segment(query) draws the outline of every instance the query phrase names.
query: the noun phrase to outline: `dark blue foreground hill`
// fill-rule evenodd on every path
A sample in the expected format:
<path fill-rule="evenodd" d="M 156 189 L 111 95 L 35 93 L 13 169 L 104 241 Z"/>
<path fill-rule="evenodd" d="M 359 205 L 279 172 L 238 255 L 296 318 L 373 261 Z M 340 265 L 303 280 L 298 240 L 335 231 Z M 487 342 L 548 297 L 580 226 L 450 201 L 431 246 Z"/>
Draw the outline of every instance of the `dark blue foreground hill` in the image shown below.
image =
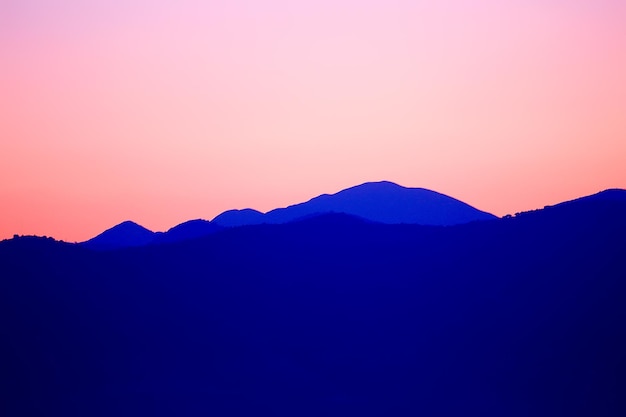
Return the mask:
<path fill-rule="evenodd" d="M 331 195 L 327 194 L 321 195 L 306 202 L 283 208 L 275 209 L 264 214 L 251 209 L 239 210 L 231 210 L 216 217 L 213 222 L 225 226 L 236 226 L 267 223 L 272 224 L 286 223 L 311 215 L 334 212 L 354 215 L 371 221 L 389 224 L 406 224 L 439 225 L 447 226 L 466 223 L 474 221 L 496 219 L 494 215 L 479 210 L 454 198 L 424 188 L 407 188 L 388 181 L 371 182 L 352 187 Z"/>
<path fill-rule="evenodd" d="M 626 415 L 626 302 L 626 200 L 584 199 L 512 217 L 449 227 L 381 224 L 334 212 L 285 224 L 240 227 L 173 244 L 140 246 L 116 251 L 96 251 L 47 239 L 21 238 L 0 242 L 0 384 L 2 416 L 250 416 L 482 416 L 581 416 L 614 417 Z"/>
<path fill-rule="evenodd" d="M 569 201 L 558 204 L 561 205 L 569 205 L 573 204 L 586 203 L 598 201 L 607 201 L 622 202 L 626 201 L 626 190 L 622 189 L 608 189 L 594 194 Z"/>

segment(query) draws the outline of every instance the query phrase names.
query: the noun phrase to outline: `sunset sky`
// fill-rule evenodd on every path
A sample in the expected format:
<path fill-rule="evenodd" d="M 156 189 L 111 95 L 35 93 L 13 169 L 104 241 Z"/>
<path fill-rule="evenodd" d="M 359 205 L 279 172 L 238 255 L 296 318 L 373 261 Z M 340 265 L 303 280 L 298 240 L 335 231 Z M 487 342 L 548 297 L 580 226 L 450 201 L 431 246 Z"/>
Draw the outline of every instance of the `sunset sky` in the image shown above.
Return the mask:
<path fill-rule="evenodd" d="M 0 239 L 17 234 L 47 235 L 70 241 L 82 241 L 128 218 L 154 230 L 165 230 L 187 219 L 212 218 L 226 209 L 250 207 L 264 211 L 369 181 L 388 180 L 407 186 L 433 189 L 498 215 L 532 209 L 612 188 L 626 188 L 626 0 L 475 0 L 424 1 L 414 0 L 249 0 L 199 1 L 131 0 L 1 0 L 0 5 Z"/>

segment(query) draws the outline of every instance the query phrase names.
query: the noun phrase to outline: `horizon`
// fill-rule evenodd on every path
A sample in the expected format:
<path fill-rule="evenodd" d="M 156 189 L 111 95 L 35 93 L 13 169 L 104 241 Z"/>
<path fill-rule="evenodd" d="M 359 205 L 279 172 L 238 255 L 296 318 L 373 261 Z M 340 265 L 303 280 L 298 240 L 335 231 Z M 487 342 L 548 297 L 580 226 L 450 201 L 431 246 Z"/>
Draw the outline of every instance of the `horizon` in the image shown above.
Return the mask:
<path fill-rule="evenodd" d="M 0 74 L 0 188 L 0 240 L 17 235 L 44 235 L 67 241 L 84 241 L 125 220 L 132 220 L 151 230 L 166 230 L 189 219 L 212 218 L 229 209 L 251 208 L 264 212 L 377 179 L 437 191 L 500 217 L 626 186 L 626 118 L 626 3 L 612 0 L 589 2 L 514 0 L 510 2 L 457 0 L 440 4 L 348 0 L 307 2 L 273 0 L 259 4 L 236 0 L 226 3 L 185 0 L 175 3 L 139 0 L 99 2 L 23 0 L 0 3 L 0 55 L 5 63 Z"/>
<path fill-rule="evenodd" d="M 253 210 L 262 214 L 266 214 L 276 209 L 282 209 L 308 202 L 323 195 L 334 195 L 346 190 L 369 184 L 389 183 L 393 185 L 406 189 L 420 189 L 437 193 L 455 199 L 455 197 L 440 193 L 435 190 L 431 190 L 420 187 L 405 186 L 388 180 L 382 180 L 378 181 L 369 181 L 345 188 L 335 192 L 325 193 L 280 207 L 274 207 L 268 210 L 264 211 L 257 210 L 251 207 L 247 207 L 228 209 L 211 217 L 205 217 L 189 218 L 160 230 L 153 229 L 144 225 L 140 220 L 127 218 L 112 225 L 109 225 L 95 234 L 83 240 L 73 240 L 63 239 L 56 236 L 37 234 L 15 234 L 5 237 L 0 236 L 0 241 L 9 239 L 16 236 L 23 237 L 50 237 L 56 240 L 71 243 L 83 243 L 123 224 L 130 223 L 154 233 L 166 233 L 171 229 L 184 223 L 196 221 L 203 221 L 212 222 L 223 213 L 230 211 Z M 550 206 L 575 200 L 581 198 L 592 196 L 606 191 L 615 190 L 626 191 L 625 189 L 617 188 L 608 188 L 597 192 L 586 195 L 560 201 L 527 210 L 512 212 L 501 215 L 498 215 L 469 204 L 471 207 L 489 214 L 493 214 L 498 219 L 511 215 L 515 216 L 516 214 L 542 209 Z M 467 202 L 456 199 L 462 203 L 468 204 Z"/>

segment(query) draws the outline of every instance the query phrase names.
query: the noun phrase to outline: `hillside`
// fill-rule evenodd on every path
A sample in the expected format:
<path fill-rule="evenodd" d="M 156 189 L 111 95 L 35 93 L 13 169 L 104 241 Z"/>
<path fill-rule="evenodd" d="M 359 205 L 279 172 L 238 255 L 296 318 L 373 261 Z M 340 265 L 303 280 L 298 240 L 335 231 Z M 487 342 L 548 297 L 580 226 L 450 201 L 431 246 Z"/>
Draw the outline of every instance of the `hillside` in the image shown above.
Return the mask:
<path fill-rule="evenodd" d="M 1 414 L 43 416 L 167 415 L 381 416 L 446 415 L 619 416 L 626 412 L 623 378 L 626 373 L 626 337 L 622 326 L 626 315 L 626 201 L 600 199 L 573 202 L 507 218 L 450 227 L 378 224 L 343 214 L 325 214 L 286 224 L 237 227 L 194 240 L 101 253 L 47 239 L 21 238 L 0 242 L 2 327 L 4 336 L 1 386 L 6 395 Z"/>

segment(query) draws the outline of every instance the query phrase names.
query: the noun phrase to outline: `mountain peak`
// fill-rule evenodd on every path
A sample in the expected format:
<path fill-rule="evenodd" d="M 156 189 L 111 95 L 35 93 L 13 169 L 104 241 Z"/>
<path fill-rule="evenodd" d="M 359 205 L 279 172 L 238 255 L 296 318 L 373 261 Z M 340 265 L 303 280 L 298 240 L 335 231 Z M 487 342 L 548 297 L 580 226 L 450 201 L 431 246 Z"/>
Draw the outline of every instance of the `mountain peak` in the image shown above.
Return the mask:
<path fill-rule="evenodd" d="M 235 227 L 245 225 L 261 224 L 264 223 L 264 214 L 256 210 L 249 208 L 243 209 L 235 209 L 226 211 L 215 217 L 211 222 L 224 227 Z"/>
<path fill-rule="evenodd" d="M 127 220 L 106 230 L 100 234 L 84 243 L 85 246 L 94 249 L 102 250 L 118 248 L 141 246 L 148 244 L 154 239 L 155 233 L 148 229 L 132 221 Z"/>
<path fill-rule="evenodd" d="M 131 228 L 148 230 L 150 230 L 146 228 L 133 221 L 129 220 L 127 220 L 118 224 L 107 230 L 120 229 L 125 229 L 123 228 L 131 229 Z"/>
<path fill-rule="evenodd" d="M 363 183 L 351 188 L 362 187 L 377 187 L 396 188 L 407 188 L 405 187 L 393 182 L 385 180 L 380 180 L 382 181 L 372 181 Z"/>
<path fill-rule="evenodd" d="M 396 183 L 389 181 L 384 180 L 382 181 L 377 181 L 367 182 L 351 187 L 345 189 L 338 192 L 339 193 L 351 190 L 358 190 L 381 191 L 402 190 L 404 189 L 409 189 Z"/>

